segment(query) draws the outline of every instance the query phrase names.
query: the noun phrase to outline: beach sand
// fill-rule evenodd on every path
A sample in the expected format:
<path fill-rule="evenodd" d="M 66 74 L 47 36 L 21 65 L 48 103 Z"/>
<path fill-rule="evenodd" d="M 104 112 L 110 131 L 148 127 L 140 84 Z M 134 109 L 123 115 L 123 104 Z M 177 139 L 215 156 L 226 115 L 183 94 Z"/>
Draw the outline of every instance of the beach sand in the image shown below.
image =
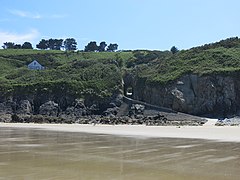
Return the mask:
<path fill-rule="evenodd" d="M 238 126 L 230 127 L 232 126 L 224 126 L 222 127 L 210 125 L 202 126 L 183 126 L 179 127 L 173 126 L 156 126 L 134 125 L 96 125 L 70 124 L 35 124 L 31 123 L 27 124 L 23 123 L 0 123 L 0 128 L 8 127 L 15 128 L 34 128 L 44 130 L 56 131 L 73 132 L 80 132 L 98 134 L 108 134 L 124 136 L 144 137 L 163 138 L 182 138 L 201 139 L 221 141 L 232 142 L 240 142 L 240 127 Z"/>

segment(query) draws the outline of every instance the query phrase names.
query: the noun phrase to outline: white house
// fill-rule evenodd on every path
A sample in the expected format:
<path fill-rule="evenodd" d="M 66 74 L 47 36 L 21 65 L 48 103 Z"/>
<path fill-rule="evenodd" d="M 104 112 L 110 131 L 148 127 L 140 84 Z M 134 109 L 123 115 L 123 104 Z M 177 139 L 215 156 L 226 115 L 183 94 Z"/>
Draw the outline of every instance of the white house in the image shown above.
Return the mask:
<path fill-rule="evenodd" d="M 41 70 L 45 69 L 44 66 L 43 67 L 40 63 L 39 64 L 37 60 L 32 61 L 28 66 L 28 69 L 35 70 Z"/>

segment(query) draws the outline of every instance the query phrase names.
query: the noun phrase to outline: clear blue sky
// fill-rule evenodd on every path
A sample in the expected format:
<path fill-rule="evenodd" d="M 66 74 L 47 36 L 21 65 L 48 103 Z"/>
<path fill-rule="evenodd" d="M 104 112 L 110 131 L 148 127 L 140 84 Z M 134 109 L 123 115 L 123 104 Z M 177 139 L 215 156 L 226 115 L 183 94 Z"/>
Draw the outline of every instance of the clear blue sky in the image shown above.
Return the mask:
<path fill-rule="evenodd" d="M 37 0 L 1 0 L 0 11 L 0 47 L 5 41 L 19 43 L 30 41 L 34 46 L 43 38 L 64 38 L 72 37 L 76 39 L 78 43 L 78 49 L 83 49 L 86 44 L 91 41 L 95 41 L 99 42 L 104 41 L 108 43 L 117 43 L 120 49 L 144 49 L 169 50 L 173 45 L 181 49 L 186 49 L 207 43 L 214 42 L 230 37 L 240 36 L 240 0 Z"/>

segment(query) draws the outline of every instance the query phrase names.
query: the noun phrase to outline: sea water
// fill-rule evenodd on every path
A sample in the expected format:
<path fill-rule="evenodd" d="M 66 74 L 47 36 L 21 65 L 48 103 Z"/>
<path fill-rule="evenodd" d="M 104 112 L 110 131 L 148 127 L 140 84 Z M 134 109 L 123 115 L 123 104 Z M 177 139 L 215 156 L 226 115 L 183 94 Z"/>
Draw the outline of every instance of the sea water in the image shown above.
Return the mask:
<path fill-rule="evenodd" d="M 207 180 L 232 180 L 240 178 L 240 143 L 221 142 L 193 139 L 150 138 L 143 138 L 96 134 L 64 132 L 49 131 L 34 129 L 0 128 L 0 179 L 9 180 L 69 180 L 73 179 L 80 180 L 166 180 L 194 180 L 198 179 Z"/>

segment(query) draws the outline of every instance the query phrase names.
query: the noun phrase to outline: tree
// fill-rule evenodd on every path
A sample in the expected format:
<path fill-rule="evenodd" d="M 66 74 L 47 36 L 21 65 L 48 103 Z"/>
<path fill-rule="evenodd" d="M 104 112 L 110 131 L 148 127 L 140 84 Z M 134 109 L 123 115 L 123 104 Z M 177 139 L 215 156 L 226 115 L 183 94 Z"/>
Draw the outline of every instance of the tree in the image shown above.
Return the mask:
<path fill-rule="evenodd" d="M 85 45 L 85 50 L 83 51 L 88 52 L 93 52 L 98 50 L 98 47 L 96 42 L 95 41 L 91 41 L 91 43 L 90 41 L 86 47 Z"/>
<path fill-rule="evenodd" d="M 49 42 L 50 41 L 43 39 L 39 42 L 40 43 L 36 45 L 36 48 L 41 49 L 48 49 L 49 45 L 48 46 Z"/>
<path fill-rule="evenodd" d="M 98 48 L 99 53 L 100 52 L 104 52 L 106 47 L 107 47 L 107 46 L 106 42 L 102 41 L 104 42 L 101 42 Z"/>
<path fill-rule="evenodd" d="M 64 42 L 64 46 L 65 50 L 70 50 L 68 51 L 75 50 L 77 49 L 77 43 L 75 39 L 73 38 L 67 38 Z"/>
<path fill-rule="evenodd" d="M 63 39 L 54 39 L 54 46 L 53 50 L 61 50 L 61 49 L 63 46 Z"/>
<path fill-rule="evenodd" d="M 179 50 L 174 46 L 169 50 L 173 53 L 171 54 L 176 54 Z"/>
<path fill-rule="evenodd" d="M 29 42 L 24 42 L 22 46 L 22 49 L 33 49 L 32 44 Z"/>
<path fill-rule="evenodd" d="M 22 48 L 21 44 L 15 44 L 14 47 L 14 49 L 21 49 Z"/>
<path fill-rule="evenodd" d="M 12 42 L 5 42 L 5 44 L 4 42 L 2 47 L 5 49 L 13 49 L 14 47 L 14 43 Z"/>
<path fill-rule="evenodd" d="M 43 39 L 39 42 L 40 43 L 35 46 L 39 49 L 44 49 L 57 50 L 61 50 L 63 43 L 63 39 L 52 39 L 52 38 L 48 40 Z"/>
<path fill-rule="evenodd" d="M 111 44 L 111 42 L 107 48 L 107 51 L 113 52 L 117 50 L 118 49 L 118 45 L 116 44 Z"/>
<path fill-rule="evenodd" d="M 51 38 L 51 39 L 48 40 L 48 47 L 50 50 L 54 50 L 55 44 L 55 40 Z"/>

